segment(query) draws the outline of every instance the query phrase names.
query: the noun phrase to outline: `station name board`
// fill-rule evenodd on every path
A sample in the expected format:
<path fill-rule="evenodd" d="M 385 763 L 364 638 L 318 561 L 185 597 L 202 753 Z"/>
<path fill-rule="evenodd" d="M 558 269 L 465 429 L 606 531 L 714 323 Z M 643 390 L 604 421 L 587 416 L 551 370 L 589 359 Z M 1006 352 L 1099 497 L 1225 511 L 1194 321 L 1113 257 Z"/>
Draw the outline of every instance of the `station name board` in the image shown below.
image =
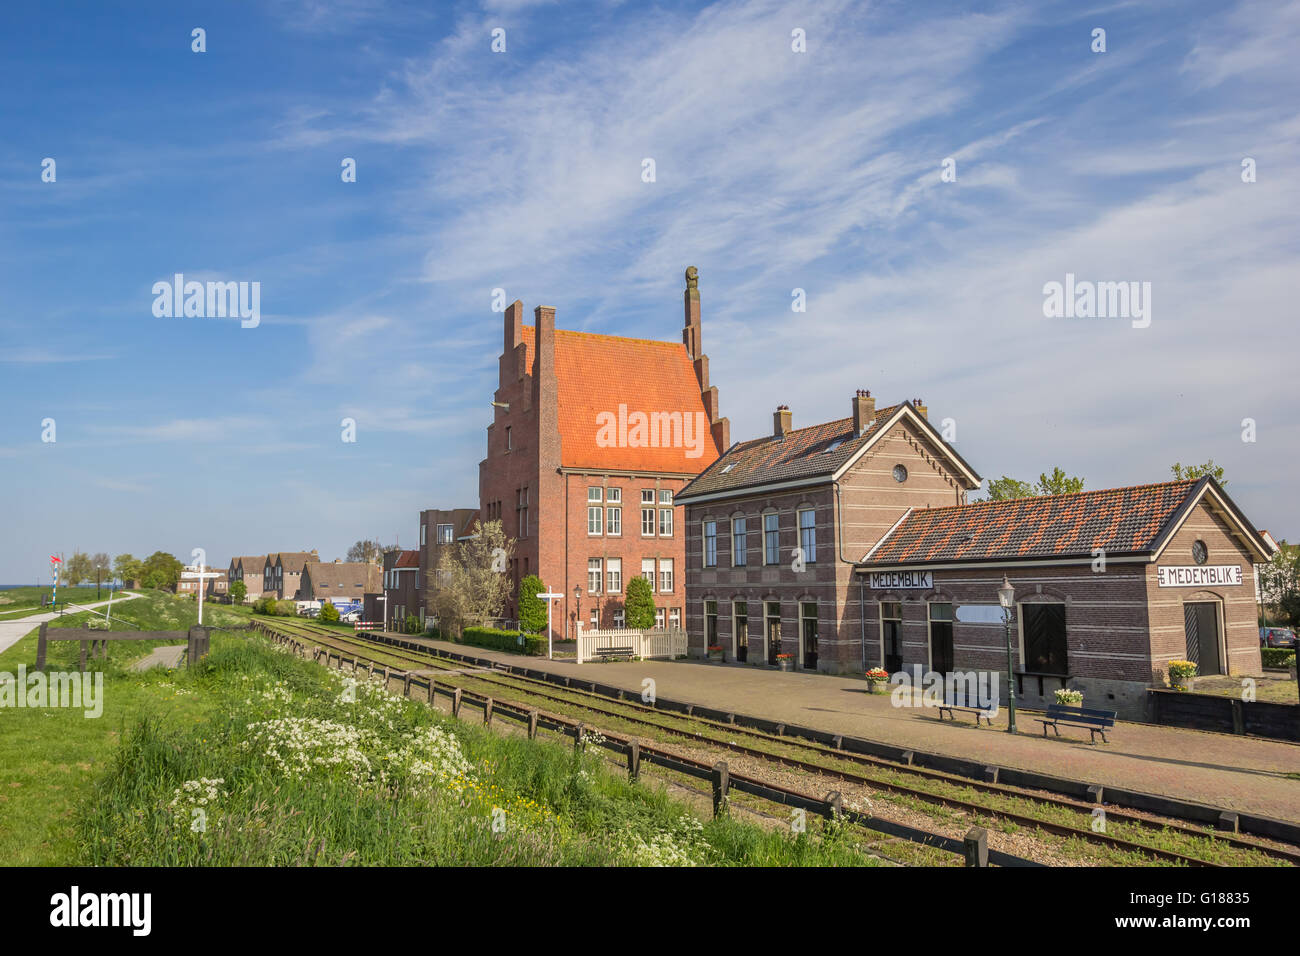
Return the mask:
<path fill-rule="evenodd" d="M 920 571 L 897 571 L 895 572 L 870 572 L 870 588 L 884 590 L 907 589 L 932 589 L 932 572 Z"/>
<path fill-rule="evenodd" d="M 1223 586 L 1241 585 L 1243 580 L 1241 566 L 1161 566 L 1157 568 L 1158 586 L 1163 587 Z"/>

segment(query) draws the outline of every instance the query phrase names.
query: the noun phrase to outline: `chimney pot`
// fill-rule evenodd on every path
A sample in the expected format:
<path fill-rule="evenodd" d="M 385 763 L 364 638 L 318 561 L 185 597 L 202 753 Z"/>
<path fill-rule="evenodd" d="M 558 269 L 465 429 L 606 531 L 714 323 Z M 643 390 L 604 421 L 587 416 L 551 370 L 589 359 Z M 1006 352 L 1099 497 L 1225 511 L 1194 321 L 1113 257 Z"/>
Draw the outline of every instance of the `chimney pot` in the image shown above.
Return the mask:
<path fill-rule="evenodd" d="M 854 436 L 858 437 L 862 435 L 874 419 L 875 415 L 875 399 L 871 398 L 869 390 L 859 389 L 852 401 L 852 412 Z"/>
<path fill-rule="evenodd" d="M 782 438 L 792 430 L 792 413 L 787 405 L 782 404 L 778 406 L 774 414 L 773 434 L 775 438 Z"/>

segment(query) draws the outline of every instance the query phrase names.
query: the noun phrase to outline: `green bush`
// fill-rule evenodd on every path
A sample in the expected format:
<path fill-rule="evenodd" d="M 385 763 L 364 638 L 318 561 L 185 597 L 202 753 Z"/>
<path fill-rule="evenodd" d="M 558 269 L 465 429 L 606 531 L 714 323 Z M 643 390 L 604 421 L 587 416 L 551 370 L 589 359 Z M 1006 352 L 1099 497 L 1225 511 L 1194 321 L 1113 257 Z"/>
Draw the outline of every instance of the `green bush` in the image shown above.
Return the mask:
<path fill-rule="evenodd" d="M 405 633 L 412 635 L 418 634 L 422 629 L 419 618 L 413 614 L 408 614 L 405 619 L 404 626 Z"/>
<path fill-rule="evenodd" d="M 643 577 L 638 576 L 630 579 L 626 588 L 625 611 L 625 623 L 628 628 L 639 629 L 653 628 L 655 621 L 655 609 L 652 584 Z"/>
<path fill-rule="evenodd" d="M 462 643 L 513 653 L 522 653 L 534 656 L 540 656 L 546 654 L 547 644 L 546 637 L 516 631 L 482 627 L 466 627 L 462 636 Z"/>
<path fill-rule="evenodd" d="M 319 615 L 318 620 L 324 623 L 337 623 L 340 618 L 339 610 L 330 602 L 327 601 L 322 603 Z"/>
<path fill-rule="evenodd" d="M 283 600 L 275 601 L 275 605 L 274 615 L 281 616 L 291 617 L 297 615 L 297 609 L 295 600 Z"/>
<path fill-rule="evenodd" d="M 538 576 L 529 574 L 523 578 L 518 589 L 518 610 L 520 630 L 529 633 L 539 633 L 545 628 L 547 620 L 547 602 L 536 595 L 547 590 Z"/>
<path fill-rule="evenodd" d="M 275 616 L 276 612 L 276 602 L 274 596 L 270 595 L 264 595 L 256 600 L 253 604 L 254 613 L 269 615 Z"/>
<path fill-rule="evenodd" d="M 1296 651 L 1284 648 L 1260 648 L 1263 667 L 1288 668 L 1295 665 L 1296 659 Z"/>

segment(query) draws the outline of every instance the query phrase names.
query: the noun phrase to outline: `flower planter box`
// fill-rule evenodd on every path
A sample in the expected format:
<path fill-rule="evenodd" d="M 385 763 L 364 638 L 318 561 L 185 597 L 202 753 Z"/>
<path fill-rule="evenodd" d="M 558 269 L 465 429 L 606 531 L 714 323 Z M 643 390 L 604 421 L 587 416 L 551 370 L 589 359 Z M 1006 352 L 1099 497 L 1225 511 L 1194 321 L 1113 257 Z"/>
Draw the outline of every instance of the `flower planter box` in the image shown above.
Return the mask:
<path fill-rule="evenodd" d="M 708 660 L 714 662 L 723 662 L 723 652 L 720 650 L 708 650 Z"/>
<path fill-rule="evenodd" d="M 794 668 L 794 664 L 792 660 L 777 660 L 777 668 L 782 671 L 792 671 Z"/>

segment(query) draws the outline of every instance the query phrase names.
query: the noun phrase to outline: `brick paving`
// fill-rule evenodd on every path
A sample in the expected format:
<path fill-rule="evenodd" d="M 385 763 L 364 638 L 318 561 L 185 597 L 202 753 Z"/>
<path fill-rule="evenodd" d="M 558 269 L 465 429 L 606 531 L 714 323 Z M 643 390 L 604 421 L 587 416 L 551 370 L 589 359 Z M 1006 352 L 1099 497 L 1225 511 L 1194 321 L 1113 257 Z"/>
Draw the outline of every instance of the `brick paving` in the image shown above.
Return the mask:
<path fill-rule="evenodd" d="M 433 640 L 426 643 L 444 649 L 589 680 L 641 693 L 643 678 L 653 678 L 658 696 L 854 736 L 911 749 L 985 761 L 989 763 L 1195 801 L 1234 810 L 1300 822 L 1300 744 L 1128 722 L 1118 722 L 1108 744 L 1091 745 L 1086 730 L 1062 727 L 1062 739 L 1044 739 L 1032 712 L 1018 711 L 1018 735 L 1006 735 L 1006 709 L 989 725 L 974 726 L 969 716 L 939 723 L 933 710 L 894 708 L 887 693 L 868 695 L 862 679 L 762 670 L 746 666 L 684 661 L 645 661 L 579 665 L 572 661 L 553 661 Z"/>

